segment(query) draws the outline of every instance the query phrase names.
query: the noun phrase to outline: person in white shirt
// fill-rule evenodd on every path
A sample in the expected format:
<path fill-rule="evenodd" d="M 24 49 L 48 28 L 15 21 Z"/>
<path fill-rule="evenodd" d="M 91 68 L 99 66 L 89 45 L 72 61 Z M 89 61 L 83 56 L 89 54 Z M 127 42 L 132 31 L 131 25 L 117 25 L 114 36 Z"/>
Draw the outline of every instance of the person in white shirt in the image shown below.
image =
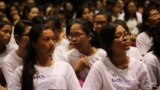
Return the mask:
<path fill-rule="evenodd" d="M 147 65 L 149 72 L 152 84 L 152 86 L 153 90 L 159 90 L 158 87 L 160 87 L 160 21 L 155 27 L 153 33 L 153 45 L 151 49 L 151 52 L 147 53 L 143 58 L 142 61 Z"/>
<path fill-rule="evenodd" d="M 61 46 L 66 46 L 70 43 L 69 42 L 67 38 L 65 38 L 65 30 L 63 28 L 63 23 L 59 16 L 55 14 L 56 15 L 51 15 L 46 18 L 45 24 L 51 27 L 52 27 L 53 31 L 57 34 L 55 35 L 56 41 L 56 46 L 54 47 Z"/>
<path fill-rule="evenodd" d="M 0 23 L 0 85 L 5 86 L 6 84 L 6 80 L 5 82 L 4 76 L 2 70 L 2 63 L 4 59 L 8 54 L 9 52 L 13 50 L 10 46 L 11 45 L 8 45 L 9 42 L 11 37 L 12 29 L 12 25 L 11 27 L 10 23 L 2 21 Z"/>
<path fill-rule="evenodd" d="M 106 52 L 108 57 L 100 61 L 97 61 L 92 67 L 84 83 L 83 88 L 85 90 L 151 90 L 151 83 L 148 71 L 146 65 L 141 62 L 138 60 L 131 58 L 127 56 L 126 51 L 128 50 L 129 46 L 127 41 L 128 37 L 128 33 L 129 33 L 122 25 L 114 23 L 111 23 L 103 27 L 100 33 L 100 37 L 101 45 Z"/>
<path fill-rule="evenodd" d="M 29 39 L 30 39 L 28 44 L 26 50 L 23 60 L 23 66 L 18 67 L 15 71 L 13 76 L 10 81 L 8 86 L 8 90 L 80 90 L 81 88 L 79 84 L 75 74 L 72 68 L 68 63 L 64 62 L 56 61 L 52 59 L 52 54 L 54 50 L 55 46 L 55 42 L 56 42 L 55 38 L 55 34 L 51 28 L 44 25 L 37 25 L 32 27 L 29 33 Z"/>
<path fill-rule="evenodd" d="M 128 50 L 126 52 L 127 56 L 129 56 L 131 58 L 138 59 L 136 60 L 141 60 L 142 57 L 140 51 L 139 52 L 138 48 L 131 46 L 132 41 L 131 43 L 131 36 L 129 32 L 128 36 L 127 43 L 129 46 Z M 129 31 L 128 27 L 124 21 L 120 20 L 115 20 L 114 23 L 121 25 L 125 28 L 126 31 Z"/>
<path fill-rule="evenodd" d="M 140 51 L 142 56 L 144 56 L 147 52 L 152 46 L 153 45 L 152 38 L 153 40 L 152 35 L 153 37 L 152 33 L 153 33 L 152 27 L 153 27 L 155 26 L 158 21 L 159 23 L 160 18 L 159 13 L 160 13 L 157 8 L 153 7 L 148 7 L 144 9 L 144 12 L 142 17 L 143 19 L 142 25 L 141 29 L 142 29 L 140 34 L 137 36 L 136 41 L 136 46 L 139 50 Z"/>
<path fill-rule="evenodd" d="M 68 62 L 74 69 L 79 80 L 82 81 L 80 84 L 83 85 L 83 81 L 84 81 L 87 75 L 89 70 L 93 63 L 97 61 L 102 59 L 102 58 L 106 57 L 106 53 L 103 49 L 97 48 L 92 43 L 94 40 L 93 25 L 90 21 L 83 19 L 77 19 L 72 22 L 71 23 L 69 31 L 68 36 L 72 45 L 73 45 L 74 49 L 72 49 L 64 55 L 64 61 Z"/>
<path fill-rule="evenodd" d="M 22 20 L 16 23 L 18 24 L 15 25 L 14 32 L 14 37 L 18 46 L 18 49 L 14 50 L 7 55 L 4 59 L 2 63 L 2 68 L 5 79 L 8 85 L 9 81 L 10 83 L 10 78 L 11 78 L 16 68 L 20 66 L 21 64 L 22 66 L 23 61 L 22 59 L 25 52 L 26 46 L 28 44 L 29 40 L 28 36 L 29 34 L 29 32 L 32 26 L 32 22 L 27 20 Z"/>

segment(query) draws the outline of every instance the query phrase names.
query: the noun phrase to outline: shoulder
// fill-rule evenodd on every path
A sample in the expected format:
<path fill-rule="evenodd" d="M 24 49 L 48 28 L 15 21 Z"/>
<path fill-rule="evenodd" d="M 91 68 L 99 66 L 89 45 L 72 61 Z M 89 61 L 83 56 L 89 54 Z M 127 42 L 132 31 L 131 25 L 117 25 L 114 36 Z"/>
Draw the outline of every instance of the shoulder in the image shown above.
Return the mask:
<path fill-rule="evenodd" d="M 147 33 L 145 32 L 140 33 L 137 37 L 138 38 L 144 37 L 148 37 Z"/>
<path fill-rule="evenodd" d="M 154 65 L 158 63 L 158 60 L 160 64 L 160 62 L 157 57 L 152 53 L 154 52 L 150 52 L 146 54 L 142 59 L 142 61 L 146 64 L 153 64 Z"/>
<path fill-rule="evenodd" d="M 12 51 L 4 58 L 3 63 L 3 64 L 10 63 L 15 63 L 17 61 L 15 60 L 20 60 L 21 59 L 16 53 L 16 51 Z"/>

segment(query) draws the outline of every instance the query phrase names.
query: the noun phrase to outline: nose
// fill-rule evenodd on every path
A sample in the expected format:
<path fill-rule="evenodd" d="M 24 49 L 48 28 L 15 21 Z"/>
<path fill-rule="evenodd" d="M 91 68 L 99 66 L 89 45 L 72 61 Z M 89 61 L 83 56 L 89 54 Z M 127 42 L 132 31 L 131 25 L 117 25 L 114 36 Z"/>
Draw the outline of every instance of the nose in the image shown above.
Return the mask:
<path fill-rule="evenodd" d="M 54 47 L 55 41 L 51 39 L 49 43 L 50 48 L 51 47 Z"/>
<path fill-rule="evenodd" d="M 6 35 L 7 39 L 10 39 L 11 37 L 11 33 L 7 33 Z"/>

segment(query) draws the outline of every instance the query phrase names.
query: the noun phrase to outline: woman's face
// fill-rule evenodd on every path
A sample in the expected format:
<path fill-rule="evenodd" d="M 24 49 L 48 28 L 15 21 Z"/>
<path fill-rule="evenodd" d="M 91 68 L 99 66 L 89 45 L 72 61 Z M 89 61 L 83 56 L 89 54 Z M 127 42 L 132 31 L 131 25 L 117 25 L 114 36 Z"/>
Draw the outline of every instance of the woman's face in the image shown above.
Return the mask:
<path fill-rule="evenodd" d="M 12 31 L 12 27 L 9 25 L 4 25 L 0 30 L 0 40 L 4 45 L 5 43 L 5 45 L 9 43 L 11 36 Z"/>
<path fill-rule="evenodd" d="M 119 25 L 118 25 L 116 29 L 115 35 L 112 45 L 112 51 L 118 52 L 116 51 L 120 52 L 118 51 L 124 51 L 128 50 L 130 46 L 130 42 L 129 38 L 130 38 L 129 34 L 125 29 L 123 26 Z"/>
<path fill-rule="evenodd" d="M 48 56 L 52 55 L 53 52 L 55 47 L 55 39 L 54 34 L 52 30 L 53 29 L 47 29 L 42 31 L 38 40 L 35 44 L 35 48 L 37 51 L 38 55 Z"/>
<path fill-rule="evenodd" d="M 83 48 L 87 45 L 90 44 L 90 38 L 92 38 L 88 35 L 86 35 L 86 33 L 82 30 L 82 26 L 80 24 L 76 23 L 72 25 L 71 28 L 69 38 L 71 42 L 71 45 L 72 43 L 74 47 L 79 50 L 82 48 Z"/>
<path fill-rule="evenodd" d="M 104 25 L 108 23 L 106 15 L 100 14 L 98 15 L 96 15 L 94 21 L 94 28 L 96 32 L 100 32 L 102 28 L 103 26 L 104 28 Z"/>
<path fill-rule="evenodd" d="M 28 15 L 28 19 L 30 20 L 34 17 L 38 16 L 39 14 L 39 9 L 37 7 L 33 7 L 30 11 Z"/>
<path fill-rule="evenodd" d="M 160 15 L 158 10 L 154 9 L 150 11 L 150 14 L 148 20 L 149 18 L 149 23 L 152 25 L 154 25 L 158 22 L 160 21 Z"/>
<path fill-rule="evenodd" d="M 29 33 L 31 29 L 31 26 L 26 26 L 24 32 L 23 32 L 21 37 L 16 39 L 20 47 L 25 48 L 29 41 Z"/>
<path fill-rule="evenodd" d="M 83 12 L 82 18 L 86 19 L 90 21 L 92 21 L 93 17 L 93 13 L 88 9 L 90 8 L 85 8 Z"/>
<path fill-rule="evenodd" d="M 128 12 L 132 14 L 134 14 L 136 11 L 136 6 L 134 2 L 131 2 L 129 3 L 127 9 L 128 7 Z"/>

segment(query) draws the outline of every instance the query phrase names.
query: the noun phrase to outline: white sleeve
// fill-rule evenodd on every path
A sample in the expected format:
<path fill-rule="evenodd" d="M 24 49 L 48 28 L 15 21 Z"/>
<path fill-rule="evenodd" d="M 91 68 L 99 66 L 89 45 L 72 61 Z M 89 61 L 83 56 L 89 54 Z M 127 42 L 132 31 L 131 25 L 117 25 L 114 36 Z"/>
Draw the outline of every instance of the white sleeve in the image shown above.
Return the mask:
<path fill-rule="evenodd" d="M 13 67 L 12 67 L 11 63 L 5 60 L 2 62 L 2 69 L 5 79 L 7 83 L 7 86 L 10 81 L 11 77 L 14 73 Z"/>
<path fill-rule="evenodd" d="M 137 36 L 136 42 L 136 46 L 139 50 L 142 56 L 143 55 L 148 51 L 146 49 L 146 45 L 145 40 L 144 40 L 140 37 Z"/>
<path fill-rule="evenodd" d="M 149 74 L 151 79 L 152 87 L 157 87 L 158 86 L 158 77 L 160 79 L 160 77 L 159 76 L 160 76 L 160 73 L 158 73 L 158 67 L 157 67 L 151 63 L 150 62 L 151 59 L 156 61 L 154 58 L 151 58 L 151 57 L 149 58 L 147 56 L 143 58 L 143 62 L 146 64 L 147 67 L 149 72 Z M 150 59 L 150 60 L 149 60 Z M 159 76 L 158 75 L 159 75 Z"/>
<path fill-rule="evenodd" d="M 61 50 L 57 48 L 56 47 L 53 54 L 53 58 L 58 61 L 64 61 L 64 59 L 63 54 Z"/>
<path fill-rule="evenodd" d="M 78 81 L 78 78 L 77 78 L 73 69 L 68 63 L 67 65 L 67 72 L 66 79 L 67 83 L 66 81 L 67 85 L 67 90 L 81 90 L 81 87 Z"/>
<path fill-rule="evenodd" d="M 7 90 L 21 90 L 21 79 L 22 71 L 22 67 L 20 67 L 16 69 L 9 83 L 8 84 Z"/>
<path fill-rule="evenodd" d="M 140 81 L 140 88 L 143 90 L 152 90 L 150 77 L 149 76 L 148 70 L 145 64 L 142 63 L 142 66 L 139 79 Z"/>
<path fill-rule="evenodd" d="M 93 65 L 90 71 L 89 70 L 89 74 L 88 74 L 86 79 L 83 85 L 83 90 L 101 90 L 102 81 L 102 77 L 101 74 L 94 65 Z"/>
<path fill-rule="evenodd" d="M 157 84 L 158 81 L 158 78 L 159 78 L 158 76 L 158 69 L 154 66 L 150 64 L 146 64 L 149 71 L 149 74 L 151 79 L 152 87 L 157 87 L 158 86 L 158 82 Z"/>

